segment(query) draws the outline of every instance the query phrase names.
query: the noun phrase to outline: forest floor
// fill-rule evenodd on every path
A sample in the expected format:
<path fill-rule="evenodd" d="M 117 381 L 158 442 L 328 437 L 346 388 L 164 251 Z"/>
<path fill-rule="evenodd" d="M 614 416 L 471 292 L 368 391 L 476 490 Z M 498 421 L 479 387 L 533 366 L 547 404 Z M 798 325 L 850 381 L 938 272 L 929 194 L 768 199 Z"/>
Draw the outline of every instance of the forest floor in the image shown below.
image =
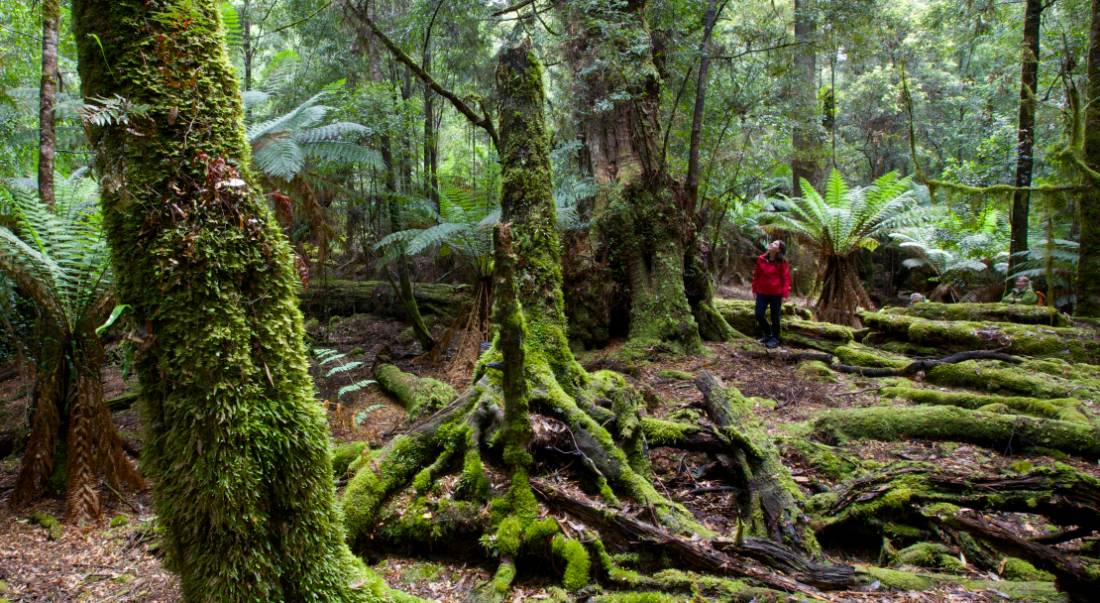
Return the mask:
<path fill-rule="evenodd" d="M 107 495 L 108 510 L 99 524 L 76 526 L 64 524 L 53 533 L 31 518 L 35 511 L 62 518 L 62 500 L 49 500 L 15 513 L 6 505 L 18 468 L 18 455 L 0 460 L 0 601 L 115 601 L 168 602 L 180 600 L 176 579 L 162 567 L 153 535 L 153 516 L 147 492 L 123 498 Z M 755 410 L 774 437 L 794 433 L 817 413 L 829 409 L 879 405 L 879 381 L 843 373 L 822 375 L 798 369 L 798 365 L 743 344 L 709 344 L 705 355 L 614 368 L 624 370 L 632 381 L 650 387 L 663 402 L 648 408 L 649 414 L 662 417 L 699 405 L 701 394 L 690 378 L 706 370 L 758 400 Z M 334 442 L 365 440 L 378 447 L 401 432 L 405 424 L 405 410 L 374 385 L 340 397 L 339 388 L 369 378 L 377 361 L 393 362 L 418 375 L 446 379 L 450 372 L 440 363 L 430 365 L 414 356 L 416 345 L 403 322 L 367 315 L 357 315 L 310 327 L 313 348 L 333 348 L 347 354 L 344 361 L 362 361 L 359 367 L 327 376 L 327 367 L 313 367 L 320 398 L 328 410 Z M 705 477 L 706 456 L 663 447 L 652 452 L 657 487 L 688 507 L 701 522 L 726 535 L 736 530 L 733 494 L 720 480 Z M 491 567 L 472 561 L 463 564 L 419 550 L 415 555 L 383 555 L 366 559 L 393 587 L 440 602 L 460 601 L 479 583 L 490 577 Z M 904 440 L 895 442 L 861 441 L 840 445 L 848 455 L 883 464 L 895 461 L 926 461 L 965 473 L 1005 469 L 1024 459 L 1037 465 L 1053 462 L 1051 458 L 1032 455 L 1006 457 L 978 447 L 951 443 Z M 997 589 L 998 575 L 967 568 L 964 573 L 987 588 L 945 584 L 921 592 L 890 591 L 875 583 L 863 592 L 829 593 L 830 601 L 1005 601 L 1011 598 Z M 21 422 L 30 389 L 24 374 L 0 382 L 0 429 L 10 429 Z M 795 480 L 808 494 L 825 491 L 836 484 L 807 464 L 796 452 L 781 448 Z M 510 601 L 536 601 L 549 598 L 551 583 L 536 580 L 517 583 Z M 117 411 L 114 417 L 129 448 L 141 450 L 136 410 Z M 614 366 L 614 347 L 579 355 L 584 366 Z M 117 365 L 105 369 L 106 396 L 118 395 L 127 388 Z M 1100 478 L 1098 466 L 1066 457 L 1057 460 Z M 1028 525 L 1029 515 L 1008 518 L 1024 532 L 1038 533 L 1041 527 Z M 837 555 L 831 560 L 856 564 L 875 563 L 876 559 Z M 460 390 L 466 383 L 453 382 Z"/>

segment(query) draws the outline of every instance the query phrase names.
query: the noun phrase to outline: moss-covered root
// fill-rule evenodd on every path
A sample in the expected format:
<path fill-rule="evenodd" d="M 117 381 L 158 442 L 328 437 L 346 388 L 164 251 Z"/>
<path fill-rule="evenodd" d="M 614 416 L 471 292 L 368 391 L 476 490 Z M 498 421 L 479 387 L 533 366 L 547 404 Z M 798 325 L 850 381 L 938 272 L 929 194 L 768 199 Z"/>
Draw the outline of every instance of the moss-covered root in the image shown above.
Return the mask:
<path fill-rule="evenodd" d="M 955 406 L 969 409 L 990 411 L 999 410 L 1006 414 L 1021 414 L 1038 417 L 1071 421 L 1086 422 L 1087 418 L 1081 411 L 1081 401 L 1074 398 L 1062 398 L 1046 399 L 1030 397 L 995 395 L 961 391 L 946 391 L 901 386 L 885 388 L 879 393 L 883 396 L 905 399 L 918 404 Z"/>
<path fill-rule="evenodd" d="M 841 363 L 852 366 L 881 368 L 904 369 L 914 361 L 909 357 L 854 342 L 835 348 L 834 353 Z"/>
<path fill-rule="evenodd" d="M 1023 305 L 996 303 L 958 303 L 952 304 L 925 302 L 905 307 L 894 307 L 882 310 L 886 313 L 913 316 L 933 320 L 985 322 L 1002 322 L 1057 326 L 1062 327 L 1070 324 L 1066 316 L 1050 306 Z"/>
<path fill-rule="evenodd" d="M 860 314 L 865 325 L 889 338 L 951 351 L 958 351 L 982 349 L 1002 349 L 1009 354 L 1029 356 L 1057 358 L 1075 362 L 1100 363 L 1100 339 L 1096 338 L 1093 331 L 1088 329 L 994 322 L 948 321 L 930 320 L 913 316 L 881 312 L 864 312 Z"/>
<path fill-rule="evenodd" d="M 1066 603 L 1068 599 L 1065 594 L 1060 593 L 1052 582 L 1023 582 L 980 580 L 945 573 L 923 572 L 913 572 L 870 566 L 860 567 L 860 572 L 865 575 L 868 582 L 877 582 L 884 588 L 902 591 L 927 591 L 943 585 L 951 585 L 960 586 L 969 590 L 982 591 L 987 590 L 1002 593 L 1012 601 L 1025 601 L 1031 603 Z"/>
<path fill-rule="evenodd" d="M 396 366 L 389 364 L 380 364 L 375 370 L 375 377 L 379 385 L 386 391 L 395 396 L 400 404 L 406 408 L 411 418 L 426 413 L 431 413 L 441 408 L 457 397 L 456 391 L 449 385 L 433 378 L 421 377 L 402 371 Z"/>
<path fill-rule="evenodd" d="M 707 413 L 731 446 L 733 461 L 730 465 L 738 470 L 743 489 L 739 498 L 740 520 L 749 529 L 749 534 L 768 538 L 789 544 L 804 551 L 816 553 L 819 549 L 812 531 L 806 523 L 801 507 L 804 497 L 783 463 L 776 447 L 762 424 L 752 411 L 752 403 L 734 387 L 725 387 L 719 379 L 708 372 L 704 372 L 696 379 L 696 384 L 703 393 Z"/>
<path fill-rule="evenodd" d="M 1068 370 L 1064 373 L 1053 373 L 1050 361 L 1030 360 L 1016 366 L 998 361 L 969 360 L 960 363 L 939 365 L 929 370 L 926 376 L 928 382 L 943 386 L 963 387 L 988 392 L 1040 398 L 1068 398 L 1072 397 L 1100 399 L 1100 378 L 1083 371 Z"/>
<path fill-rule="evenodd" d="M 1020 416 L 1008 416 L 945 406 L 916 407 L 881 407 L 835 410 L 824 413 L 815 420 L 813 428 L 816 436 L 825 441 L 840 441 L 846 439 L 872 439 L 893 441 L 908 438 L 965 442 L 1005 453 L 1028 451 L 1056 450 L 1091 460 L 1100 459 L 1100 429 L 1081 423 Z"/>

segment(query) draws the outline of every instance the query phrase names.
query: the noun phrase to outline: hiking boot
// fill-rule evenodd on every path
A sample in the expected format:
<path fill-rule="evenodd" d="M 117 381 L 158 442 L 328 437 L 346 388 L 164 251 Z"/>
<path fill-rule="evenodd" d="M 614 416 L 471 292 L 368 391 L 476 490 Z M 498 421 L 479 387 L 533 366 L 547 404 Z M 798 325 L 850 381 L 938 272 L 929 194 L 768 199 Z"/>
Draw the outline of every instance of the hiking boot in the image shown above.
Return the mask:
<path fill-rule="evenodd" d="M 773 349 L 779 347 L 780 342 L 776 337 L 772 337 L 767 340 L 765 344 L 768 349 Z"/>

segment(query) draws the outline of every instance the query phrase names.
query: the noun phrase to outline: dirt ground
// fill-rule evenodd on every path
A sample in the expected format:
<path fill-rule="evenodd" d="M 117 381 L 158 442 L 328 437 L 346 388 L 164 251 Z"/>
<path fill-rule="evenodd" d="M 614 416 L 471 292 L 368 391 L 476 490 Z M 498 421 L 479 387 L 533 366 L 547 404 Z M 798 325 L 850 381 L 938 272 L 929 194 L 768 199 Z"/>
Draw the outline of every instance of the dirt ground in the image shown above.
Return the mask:
<path fill-rule="evenodd" d="M 0 602 L 134 601 L 167 603 L 180 600 L 177 579 L 163 568 L 158 553 L 148 492 L 119 499 L 108 492 L 104 495 L 108 508 L 101 523 L 80 526 L 63 524 L 57 537 L 30 519 L 38 511 L 61 519 L 64 509 L 61 500 L 47 500 L 30 509 L 11 510 L 7 502 L 19 467 L 17 454 L 0 460 Z M 662 402 L 648 409 L 654 415 L 665 416 L 697 406 L 702 396 L 687 376 L 709 370 L 747 395 L 775 401 L 758 403 L 756 411 L 776 436 L 787 427 L 828 408 L 871 405 L 877 402 L 873 381 L 849 376 L 822 380 L 800 376 L 794 365 L 736 345 L 715 344 L 703 356 L 653 363 L 629 371 L 630 379 L 652 390 Z M 320 402 L 328 410 L 334 442 L 365 440 L 377 447 L 396 435 L 404 426 L 405 412 L 375 385 L 366 385 L 377 361 L 393 362 L 415 373 L 447 378 L 446 363 L 429 364 L 415 357 L 416 343 L 402 322 L 361 315 L 310 327 L 311 345 L 315 350 L 336 350 L 344 356 L 312 368 Z M 689 507 L 702 522 L 720 532 L 732 533 L 733 493 L 720 482 L 705 476 L 703 456 L 669 449 L 654 450 L 653 461 L 658 487 Z M 367 560 L 394 587 L 438 602 L 460 601 L 478 583 L 490 577 L 487 568 L 475 563 L 387 555 Z M 884 462 L 900 459 L 932 461 L 944 467 L 964 471 L 1006 466 L 1020 458 L 1006 458 L 968 445 L 910 442 L 861 442 L 848 448 L 859 457 Z M 831 593 L 828 598 L 837 601 L 1005 601 L 1005 596 L 995 590 L 972 592 L 955 586 L 917 593 L 887 592 L 874 585 L 865 592 Z M 28 391 L 27 375 L 20 372 L 0 383 L 0 433 L 16 429 L 25 415 Z M 796 481 L 810 493 L 833 486 L 794 456 L 786 459 Z M 129 449 L 140 450 L 140 430 L 135 409 L 115 413 L 116 421 Z M 549 598 L 549 586 L 537 580 L 519 583 L 510 600 L 535 601 Z M 116 365 L 104 369 L 108 397 L 119 394 L 128 387 Z M 590 367 L 606 364 L 612 349 L 581 355 L 582 363 Z M 1060 459 L 1094 474 L 1100 474 L 1094 465 Z M 975 579 L 997 579 L 976 573 Z M 855 563 L 864 559 L 836 559 Z M 331 370 L 348 364 L 347 370 Z"/>

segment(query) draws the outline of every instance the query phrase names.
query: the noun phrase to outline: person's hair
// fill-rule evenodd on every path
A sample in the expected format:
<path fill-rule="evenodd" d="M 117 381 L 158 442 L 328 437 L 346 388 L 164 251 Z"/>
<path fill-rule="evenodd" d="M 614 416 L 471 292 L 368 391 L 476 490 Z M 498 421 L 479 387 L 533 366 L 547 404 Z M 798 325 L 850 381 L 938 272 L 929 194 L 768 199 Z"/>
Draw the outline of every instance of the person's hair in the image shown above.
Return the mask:
<path fill-rule="evenodd" d="M 772 242 L 774 243 L 778 243 L 779 248 L 779 252 L 775 258 L 775 262 L 780 262 L 785 261 L 785 255 L 786 245 L 784 241 L 778 239 Z M 769 261 L 771 260 L 770 255 L 767 253 Z"/>

